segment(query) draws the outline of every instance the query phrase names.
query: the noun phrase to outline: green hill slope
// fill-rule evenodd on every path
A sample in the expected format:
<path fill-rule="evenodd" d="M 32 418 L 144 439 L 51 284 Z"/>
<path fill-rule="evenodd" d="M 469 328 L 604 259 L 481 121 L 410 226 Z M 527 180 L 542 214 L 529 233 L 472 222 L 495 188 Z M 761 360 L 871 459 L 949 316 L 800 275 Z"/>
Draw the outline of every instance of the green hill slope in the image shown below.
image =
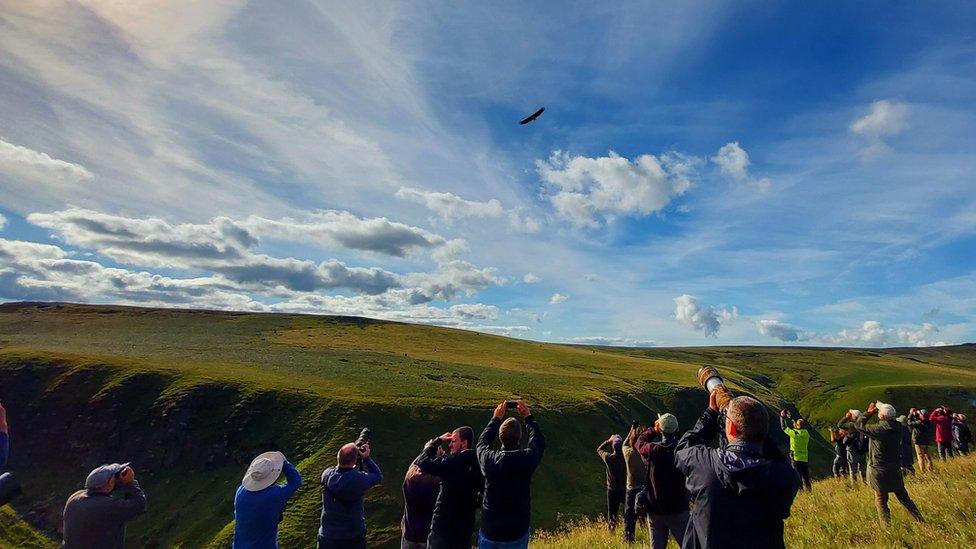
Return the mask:
<path fill-rule="evenodd" d="M 695 371 L 703 364 L 717 365 L 735 389 L 760 397 L 772 407 L 796 406 L 823 429 L 846 409 L 880 397 L 899 406 L 943 402 L 971 413 L 976 402 L 976 347 L 871 350 L 737 347 L 733 348 L 623 349 L 543 344 L 459 330 L 341 317 L 233 313 L 54 304 L 0 304 L 0 397 L 9 408 L 14 438 L 11 467 L 20 474 L 27 494 L 14 508 L 32 524 L 49 533 L 56 531 L 61 505 L 93 466 L 106 461 L 132 460 L 150 496 L 151 512 L 128 528 L 133 542 L 145 547 L 227 545 L 231 531 L 233 492 L 248 461 L 263 450 L 280 449 L 297 463 L 307 482 L 286 513 L 281 535 L 284 546 L 302 546 L 315 536 L 320 498 L 314 480 L 334 459 L 335 451 L 367 424 L 374 429 L 374 453 L 388 480 L 367 499 L 372 544 L 384 545 L 397 538 L 402 474 L 428 438 L 463 423 L 481 429 L 496 402 L 519 395 L 532 404 L 550 443 L 534 484 L 534 525 L 554 529 L 558 517 L 594 517 L 602 508 L 602 473 L 593 449 L 610 433 L 624 430 L 631 419 L 649 420 L 652 410 L 671 410 L 687 428 L 704 407 L 704 393 L 696 386 Z M 814 448 L 814 471 L 826 471 L 826 446 L 820 438 Z"/>
<path fill-rule="evenodd" d="M 887 529 L 879 527 L 872 492 L 862 483 L 855 490 L 843 481 L 828 479 L 814 482 L 812 494 L 800 493 L 793 506 L 791 517 L 786 521 L 785 538 L 787 547 L 802 549 L 808 548 L 839 547 L 889 548 L 894 547 L 976 547 L 976 456 L 971 455 L 939 465 L 934 473 L 908 478 L 906 484 L 910 494 L 923 513 L 926 523 L 917 524 L 893 497 L 889 504 L 892 510 L 892 525 Z M 620 537 L 608 534 L 605 524 L 592 521 L 583 521 L 567 525 L 556 531 L 540 533 L 534 537 L 531 547 L 537 549 L 575 549 L 583 547 L 595 549 L 625 549 L 629 547 Z M 646 527 L 638 528 L 638 547 L 648 547 Z M 669 546 L 677 547 L 672 539 Z"/>

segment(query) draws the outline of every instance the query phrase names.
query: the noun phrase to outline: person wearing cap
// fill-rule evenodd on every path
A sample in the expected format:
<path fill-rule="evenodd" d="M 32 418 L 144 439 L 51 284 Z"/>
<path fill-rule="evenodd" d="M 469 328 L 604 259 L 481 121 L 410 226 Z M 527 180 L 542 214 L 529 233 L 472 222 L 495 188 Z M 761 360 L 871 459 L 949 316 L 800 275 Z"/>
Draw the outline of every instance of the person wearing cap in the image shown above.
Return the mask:
<path fill-rule="evenodd" d="M 125 523 L 145 513 L 147 509 L 147 500 L 145 494 L 135 479 L 135 473 L 128 463 L 122 464 L 114 463 L 97 467 L 87 477 L 84 489 L 76 492 L 68 498 L 63 513 L 63 535 L 65 548 L 87 549 L 91 548 L 108 549 L 122 549 L 125 544 Z"/>
<path fill-rule="evenodd" d="M 960 412 L 954 415 L 952 424 L 953 442 L 956 452 L 962 455 L 968 455 L 972 438 L 971 428 L 966 423 L 966 416 Z"/>
<path fill-rule="evenodd" d="M 637 422 L 634 422 L 623 444 L 623 454 L 626 465 L 626 495 L 624 515 L 624 538 L 627 543 L 633 543 L 635 536 L 636 524 L 638 519 L 637 506 L 638 496 L 645 488 L 647 473 L 647 467 L 635 446 L 638 438 L 642 431 Z M 642 505 L 642 515 L 639 519 L 644 520 L 644 508 Z"/>
<path fill-rule="evenodd" d="M 932 471 L 932 465 L 928 449 L 932 441 L 931 430 L 928 418 L 928 412 L 924 409 L 918 410 L 915 408 L 911 408 L 906 421 L 907 426 L 912 430 L 912 440 L 919 464 L 919 471 L 923 473 Z"/>
<path fill-rule="evenodd" d="M 545 439 L 529 408 L 522 400 L 516 402 L 516 410 L 523 419 L 528 435 L 527 447 L 520 448 L 521 432 L 522 428 L 517 419 L 511 417 L 503 420 L 507 410 L 507 402 L 502 402 L 496 407 L 490 420 L 477 441 L 476 453 L 481 471 L 485 479 L 485 489 L 478 544 L 480 549 L 527 549 L 529 541 L 531 518 L 531 480 L 544 455 Z M 492 449 L 492 442 L 497 437 L 502 445 L 500 450 Z"/>
<path fill-rule="evenodd" d="M 354 443 L 348 443 L 340 448 L 337 454 L 337 466 L 326 469 L 321 475 L 322 493 L 322 509 L 318 534 L 318 549 L 363 549 L 367 548 L 364 500 L 366 492 L 372 487 L 382 482 L 384 476 L 372 458 L 369 442 L 358 446 Z M 360 471 L 356 462 L 361 462 L 366 471 Z"/>
<path fill-rule="evenodd" d="M 277 540 L 278 528 L 286 503 L 297 491 L 302 483 L 302 477 L 296 468 L 285 457 L 281 452 L 271 451 L 257 456 L 250 464 L 235 495 L 234 506 L 235 512 L 234 549 L 275 549 L 279 546 Z M 285 484 L 278 484 L 279 477 L 283 472 L 286 480 Z"/>
<path fill-rule="evenodd" d="M 689 520 L 689 496 L 686 486 L 686 476 L 676 467 L 675 454 L 679 438 L 678 433 L 678 420 L 673 414 L 665 413 L 659 415 L 653 427 L 648 429 L 638 436 L 634 446 L 647 468 L 644 494 L 648 517 L 648 525 L 653 549 L 666 548 L 669 535 L 673 536 L 678 545 L 682 545 Z"/>
<path fill-rule="evenodd" d="M 893 492 L 899 501 L 917 521 L 924 522 L 921 513 L 909 495 L 904 485 L 900 454 L 902 433 L 899 424 L 895 421 L 896 411 L 892 405 L 880 402 L 873 402 L 868 405 L 867 412 L 854 419 L 852 412 L 848 412 L 843 421 L 841 427 L 850 430 L 854 430 L 863 434 L 869 438 L 869 452 L 870 456 L 867 474 L 867 483 L 875 492 L 876 496 L 875 500 L 880 520 L 883 526 L 890 524 L 890 511 L 888 505 L 889 494 Z M 867 420 L 877 412 L 879 422 L 868 426 Z"/>
<path fill-rule="evenodd" d="M 619 434 L 613 434 L 597 448 L 597 454 L 605 465 L 606 475 L 607 517 L 608 527 L 611 532 L 615 530 L 620 507 L 625 503 L 626 493 L 626 465 L 622 451 L 623 441 Z"/>
<path fill-rule="evenodd" d="M 799 419 L 794 423 L 789 411 L 784 409 L 780 411 L 780 427 L 790 440 L 790 453 L 791 463 L 801 481 L 801 489 L 812 492 L 812 486 L 809 468 L 809 444 L 810 436 L 806 428 L 805 420 Z"/>

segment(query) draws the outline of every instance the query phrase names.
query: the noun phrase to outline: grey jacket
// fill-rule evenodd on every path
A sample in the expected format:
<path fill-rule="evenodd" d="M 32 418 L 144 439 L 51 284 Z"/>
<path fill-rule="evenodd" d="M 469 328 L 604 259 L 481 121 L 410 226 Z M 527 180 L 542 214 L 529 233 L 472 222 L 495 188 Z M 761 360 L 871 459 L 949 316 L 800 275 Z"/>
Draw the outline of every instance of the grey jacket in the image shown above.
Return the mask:
<path fill-rule="evenodd" d="M 68 498 L 63 515 L 64 547 L 84 549 L 97 547 L 101 549 L 123 549 L 124 543 L 126 522 L 143 514 L 147 509 L 147 499 L 138 482 L 134 480 L 111 494 L 105 494 L 81 489 Z"/>

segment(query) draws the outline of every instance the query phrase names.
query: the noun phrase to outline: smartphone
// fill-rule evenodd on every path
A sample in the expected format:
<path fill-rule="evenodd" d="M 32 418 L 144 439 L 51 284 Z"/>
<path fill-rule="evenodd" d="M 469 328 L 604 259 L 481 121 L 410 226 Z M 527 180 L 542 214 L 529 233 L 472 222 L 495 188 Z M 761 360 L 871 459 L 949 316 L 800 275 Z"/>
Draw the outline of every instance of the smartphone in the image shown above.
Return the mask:
<path fill-rule="evenodd" d="M 517 401 L 513 400 L 507 400 L 506 403 L 506 408 L 509 409 L 513 409 L 517 408 Z"/>

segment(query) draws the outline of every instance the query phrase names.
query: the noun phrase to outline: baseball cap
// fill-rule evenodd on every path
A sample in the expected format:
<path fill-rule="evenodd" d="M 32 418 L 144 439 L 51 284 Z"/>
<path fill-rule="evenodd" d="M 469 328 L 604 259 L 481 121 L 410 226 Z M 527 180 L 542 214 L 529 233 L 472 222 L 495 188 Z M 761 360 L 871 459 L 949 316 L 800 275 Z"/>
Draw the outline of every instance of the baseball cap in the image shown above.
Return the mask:
<path fill-rule="evenodd" d="M 126 467 L 129 466 L 129 462 L 121 464 L 117 463 L 102 465 L 92 470 L 86 479 L 85 486 L 86 489 L 92 489 L 104 486 L 109 480 L 120 472 Z"/>
<path fill-rule="evenodd" d="M 658 419 L 662 432 L 670 434 L 676 432 L 679 427 L 677 418 L 671 413 L 658 414 Z"/>

